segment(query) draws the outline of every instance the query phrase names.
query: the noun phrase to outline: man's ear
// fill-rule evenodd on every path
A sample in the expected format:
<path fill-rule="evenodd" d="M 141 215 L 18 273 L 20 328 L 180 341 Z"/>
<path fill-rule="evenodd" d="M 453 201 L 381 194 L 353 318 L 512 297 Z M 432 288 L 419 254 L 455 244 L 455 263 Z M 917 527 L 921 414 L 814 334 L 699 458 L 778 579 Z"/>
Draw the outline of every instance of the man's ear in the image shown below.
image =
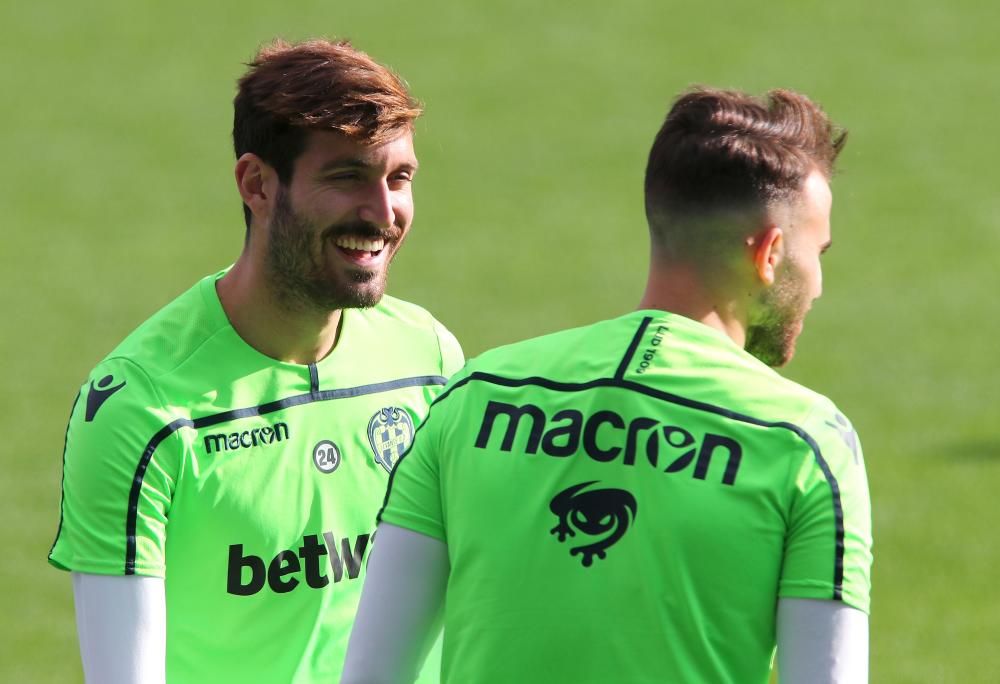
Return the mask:
<path fill-rule="evenodd" d="M 238 191 L 245 205 L 249 207 L 253 216 L 260 220 L 266 221 L 273 210 L 274 202 L 277 195 L 278 181 L 277 175 L 273 168 L 256 155 L 248 152 L 243 154 L 237 161 L 235 167 L 235 175 Z"/>
<path fill-rule="evenodd" d="M 765 287 L 774 284 L 776 270 L 783 257 L 785 248 L 785 242 L 782 229 L 773 224 L 766 227 L 758 233 L 747 238 L 747 245 L 756 274 Z"/>

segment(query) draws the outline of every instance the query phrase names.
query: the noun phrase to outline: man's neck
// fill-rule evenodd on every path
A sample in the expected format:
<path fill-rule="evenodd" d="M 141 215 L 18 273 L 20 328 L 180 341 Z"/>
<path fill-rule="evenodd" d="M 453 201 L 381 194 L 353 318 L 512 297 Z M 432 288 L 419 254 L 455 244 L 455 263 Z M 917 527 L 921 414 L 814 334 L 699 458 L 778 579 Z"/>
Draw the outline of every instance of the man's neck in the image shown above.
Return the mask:
<path fill-rule="evenodd" d="M 745 305 L 729 295 L 705 286 L 703 277 L 694 269 L 685 265 L 654 265 L 650 270 L 645 291 L 639 305 L 639 309 L 654 309 L 668 311 L 691 319 L 721 331 L 733 340 L 738 346 L 743 347 L 746 341 L 747 316 Z"/>
<path fill-rule="evenodd" d="M 340 310 L 321 312 L 291 307 L 278 298 L 261 271 L 246 259 L 244 254 L 224 277 L 216 281 L 216 288 L 223 308 L 232 326 L 245 342 L 263 354 L 280 361 L 301 364 L 315 363 L 329 354 L 336 345 L 342 316 Z"/>

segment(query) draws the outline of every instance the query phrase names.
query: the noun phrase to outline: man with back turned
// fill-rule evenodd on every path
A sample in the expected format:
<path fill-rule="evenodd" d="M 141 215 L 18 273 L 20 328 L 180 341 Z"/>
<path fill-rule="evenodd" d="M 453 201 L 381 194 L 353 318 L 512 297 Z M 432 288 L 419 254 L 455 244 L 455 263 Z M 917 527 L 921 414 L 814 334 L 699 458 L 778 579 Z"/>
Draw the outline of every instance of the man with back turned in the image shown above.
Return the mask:
<path fill-rule="evenodd" d="M 645 198 L 651 245 L 649 279 L 638 310 L 617 318 L 492 350 L 475 359 L 450 381 L 392 475 L 342 682 L 408 682 L 439 619 L 444 623 L 443 682 L 658 682 L 767 683 L 776 644 L 781 682 L 812 684 L 866 682 L 871 550 L 869 499 L 860 443 L 848 419 L 825 397 L 783 378 L 772 369 L 790 360 L 807 312 L 821 293 L 821 256 L 830 246 L 831 177 L 844 137 L 817 105 L 801 94 L 778 89 L 759 99 L 738 92 L 699 88 L 684 93 L 674 104 L 652 146 L 646 171 Z M 408 567 L 405 579 L 391 569 Z"/>

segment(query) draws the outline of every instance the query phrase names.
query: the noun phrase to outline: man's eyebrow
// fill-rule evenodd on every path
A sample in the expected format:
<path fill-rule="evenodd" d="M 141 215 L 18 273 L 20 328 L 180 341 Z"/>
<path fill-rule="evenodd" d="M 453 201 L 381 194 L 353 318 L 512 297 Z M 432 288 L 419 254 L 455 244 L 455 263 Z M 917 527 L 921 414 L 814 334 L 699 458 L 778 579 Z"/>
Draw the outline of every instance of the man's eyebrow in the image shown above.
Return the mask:
<path fill-rule="evenodd" d="M 334 159 L 325 163 L 319 168 L 320 173 L 325 173 L 334 170 L 347 168 L 362 169 L 370 168 L 372 165 L 361 158 L 351 157 L 352 158 Z"/>
<path fill-rule="evenodd" d="M 377 165 L 371 163 L 360 157 L 352 157 L 348 158 L 331 160 L 323 164 L 318 171 L 321 175 L 335 170 L 346 169 L 366 169 L 373 168 Z M 418 169 L 419 165 L 416 161 L 411 162 L 404 162 L 397 167 L 397 170 L 406 170 L 414 173 Z"/>

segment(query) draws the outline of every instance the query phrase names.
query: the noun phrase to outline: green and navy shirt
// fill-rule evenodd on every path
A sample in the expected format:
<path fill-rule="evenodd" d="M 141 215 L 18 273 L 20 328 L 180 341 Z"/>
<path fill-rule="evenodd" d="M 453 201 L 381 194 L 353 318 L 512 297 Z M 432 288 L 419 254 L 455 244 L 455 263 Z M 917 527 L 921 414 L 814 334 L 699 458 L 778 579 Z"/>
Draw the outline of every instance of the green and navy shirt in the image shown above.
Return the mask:
<path fill-rule="evenodd" d="M 308 365 L 285 363 L 264 356 L 242 340 L 227 320 L 214 286 L 221 273 L 206 278 L 144 323 L 98 365 L 82 388 L 73 409 L 66 436 L 60 528 L 49 558 L 56 567 L 80 572 L 113 575 L 138 574 L 165 578 L 167 633 L 166 679 L 172 684 L 215 682 L 313 683 L 338 681 L 372 540 L 375 515 L 383 498 L 389 471 L 407 447 L 432 400 L 464 359 L 455 338 L 423 309 L 387 296 L 374 308 L 344 310 L 337 346 L 323 361 Z"/>
<path fill-rule="evenodd" d="M 589 683 L 692 682 L 747 684 L 767 682 L 774 652 L 776 605 L 780 597 L 834 600 L 869 611 L 871 544 L 869 496 L 861 447 L 849 420 L 826 398 L 781 377 L 715 329 L 667 312 L 641 311 L 623 317 L 493 350 L 468 363 L 435 401 L 411 448 L 394 470 L 380 520 L 446 541 L 450 562 L 444 623 L 443 682 Z"/>

